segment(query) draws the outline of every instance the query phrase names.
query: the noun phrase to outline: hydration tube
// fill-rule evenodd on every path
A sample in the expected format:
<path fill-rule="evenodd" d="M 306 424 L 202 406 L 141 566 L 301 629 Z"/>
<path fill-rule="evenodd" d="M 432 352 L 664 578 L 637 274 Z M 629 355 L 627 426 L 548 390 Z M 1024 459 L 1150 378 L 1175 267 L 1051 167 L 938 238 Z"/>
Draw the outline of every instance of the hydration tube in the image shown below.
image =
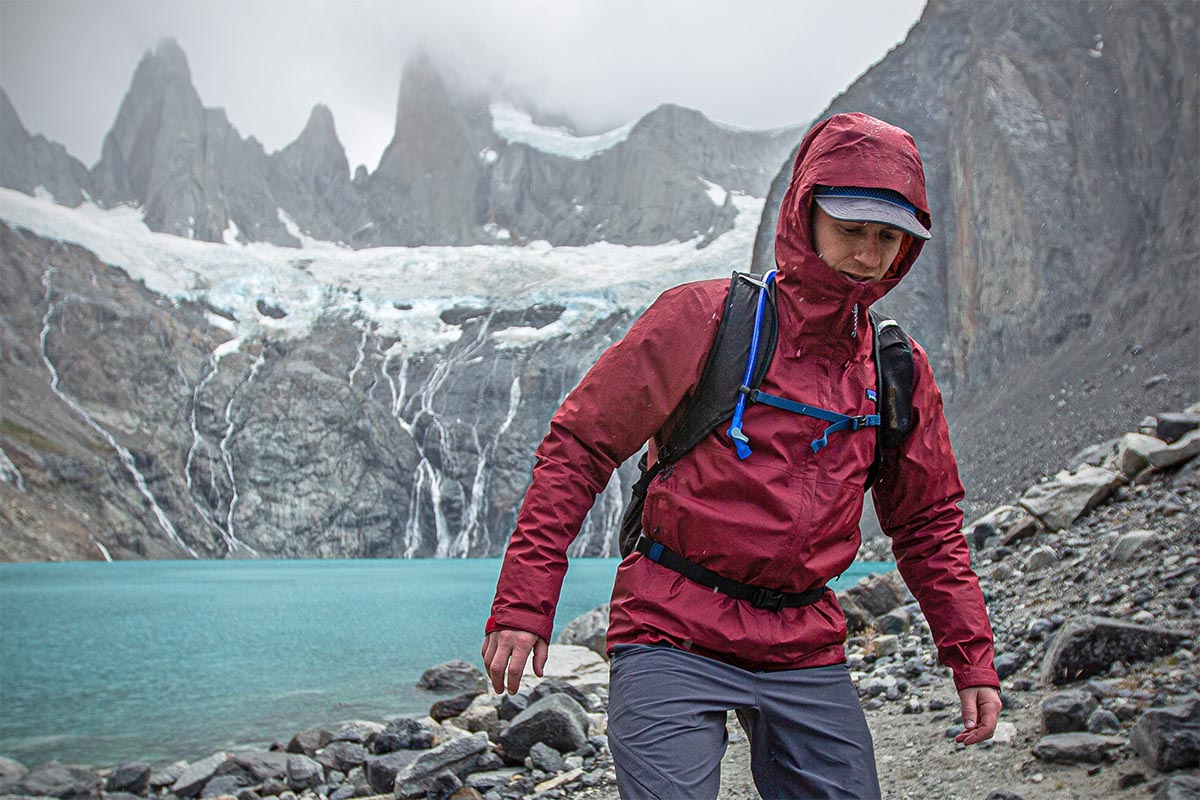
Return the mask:
<path fill-rule="evenodd" d="M 738 458 L 743 461 L 751 455 L 748 437 L 742 432 L 742 423 L 746 402 L 754 372 L 759 344 L 762 319 L 768 288 L 775 278 L 776 270 L 770 270 L 764 277 L 758 298 L 755 315 L 755 320 L 747 364 L 731 424 L 727 433 L 734 442 Z"/>

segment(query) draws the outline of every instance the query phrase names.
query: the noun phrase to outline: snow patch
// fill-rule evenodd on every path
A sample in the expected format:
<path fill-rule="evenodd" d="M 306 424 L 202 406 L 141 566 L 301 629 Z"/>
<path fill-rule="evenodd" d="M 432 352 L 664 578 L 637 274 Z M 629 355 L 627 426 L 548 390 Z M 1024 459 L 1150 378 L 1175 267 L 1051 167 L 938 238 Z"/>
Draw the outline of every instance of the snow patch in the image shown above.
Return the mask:
<path fill-rule="evenodd" d="M 565 128 L 542 126 L 534 122 L 530 114 L 507 103 L 497 102 L 490 105 L 494 131 L 503 139 L 511 144 L 524 144 L 540 151 L 559 156 L 580 160 L 585 160 L 613 147 L 626 140 L 636 124 L 636 121 L 605 133 L 591 136 L 577 136 Z"/>
<path fill-rule="evenodd" d="M 711 201 L 718 207 L 722 207 L 726 201 L 728 193 L 722 186 L 702 178 L 701 181 L 705 184 L 707 193 Z"/>
<path fill-rule="evenodd" d="M 510 230 L 501 227 L 495 223 L 488 223 L 483 226 L 484 233 L 499 241 L 509 241 L 512 239 Z"/>
<path fill-rule="evenodd" d="M 484 164 L 489 166 L 495 163 L 499 157 L 498 153 L 494 149 L 488 148 L 484 148 L 479 155 L 480 161 Z"/>
<path fill-rule="evenodd" d="M 639 312 L 667 287 L 692 280 L 727 277 L 731 270 L 748 268 L 763 200 L 732 194 L 738 212 L 734 228 L 700 251 L 694 240 L 649 246 L 631 246 L 600 242 L 578 247 L 553 247 L 541 240 L 519 248 L 508 245 L 389 247 L 349 250 L 327 243 L 303 251 L 256 241 L 236 246 L 190 240 L 148 230 L 138 209 L 127 206 L 103 209 L 90 202 L 73 209 L 0 187 L 0 217 L 13 226 L 25 228 L 42 237 L 79 244 L 170 300 L 202 302 L 222 312 L 208 317 L 209 322 L 235 337 L 221 347 L 233 349 L 260 336 L 283 338 L 306 335 L 321 318 L 370 321 L 377 336 L 397 339 L 395 357 L 439 349 L 460 340 L 463 330 L 443 323 L 439 315 L 458 304 L 515 310 L 550 301 L 566 308 L 560 320 L 539 330 L 511 329 L 494 333 L 496 343 L 516 347 L 578 332 L 619 311 Z M 258 313 L 259 301 L 288 310 L 287 317 L 276 320 Z"/>
<path fill-rule="evenodd" d="M 1101 58 L 1104 45 L 1103 39 L 1101 34 L 1096 34 L 1093 38 L 1093 43 L 1088 52 L 1089 55 L 1094 58 Z"/>
<path fill-rule="evenodd" d="M 237 238 L 240 234 L 240 230 L 232 218 L 228 219 L 228 225 L 222 234 L 222 241 L 228 245 L 238 245 L 242 243 Z"/>

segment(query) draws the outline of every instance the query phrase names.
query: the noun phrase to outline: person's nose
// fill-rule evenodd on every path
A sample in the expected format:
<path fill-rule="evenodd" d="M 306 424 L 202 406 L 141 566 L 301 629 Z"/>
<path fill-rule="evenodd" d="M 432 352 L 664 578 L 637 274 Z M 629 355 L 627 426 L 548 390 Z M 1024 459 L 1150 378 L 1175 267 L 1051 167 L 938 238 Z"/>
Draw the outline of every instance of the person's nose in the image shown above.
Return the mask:
<path fill-rule="evenodd" d="M 859 243 L 855 253 L 855 259 L 861 264 L 867 267 L 874 269 L 878 268 L 881 262 L 881 248 L 879 242 L 872 237 L 864 237 L 864 240 Z"/>

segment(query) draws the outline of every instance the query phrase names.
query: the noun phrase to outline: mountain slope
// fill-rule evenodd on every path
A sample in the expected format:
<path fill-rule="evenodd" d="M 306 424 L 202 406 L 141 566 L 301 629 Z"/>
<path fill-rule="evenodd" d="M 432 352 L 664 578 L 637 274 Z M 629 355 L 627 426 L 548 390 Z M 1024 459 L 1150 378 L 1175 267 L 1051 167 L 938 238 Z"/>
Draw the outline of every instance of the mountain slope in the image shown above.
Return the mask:
<path fill-rule="evenodd" d="M 906 40 L 831 103 L 822 116 L 853 110 L 875 114 L 914 133 L 926 167 L 935 234 L 909 278 L 882 303 L 928 349 L 947 397 L 952 429 L 972 494 L 985 504 L 1053 465 L 1063 452 L 1135 425 L 1140 409 L 1177 407 L 1200 381 L 1200 282 L 1197 278 L 1200 187 L 1195 167 L 1200 159 L 1200 85 L 1195 64 L 1199 8 L 1188 2 L 1147 2 L 1135 4 L 932 0 Z M 779 172 L 766 204 L 755 250 L 756 267 L 771 264 L 775 220 L 790 171 L 789 165 Z M 1034 472 L 1012 475 L 1003 468 L 1014 463 Z"/>

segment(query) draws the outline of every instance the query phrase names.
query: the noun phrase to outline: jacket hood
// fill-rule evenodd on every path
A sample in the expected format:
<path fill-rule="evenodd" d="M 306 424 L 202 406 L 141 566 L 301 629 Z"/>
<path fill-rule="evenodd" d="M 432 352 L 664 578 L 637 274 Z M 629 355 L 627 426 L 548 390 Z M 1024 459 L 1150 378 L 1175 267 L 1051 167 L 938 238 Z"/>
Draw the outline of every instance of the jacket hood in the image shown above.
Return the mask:
<path fill-rule="evenodd" d="M 825 296 L 830 300 L 853 295 L 853 301 L 868 306 L 891 290 L 909 271 L 922 250 L 924 242 L 908 235 L 896 262 L 882 281 L 863 285 L 837 273 L 818 257 L 812 244 L 810 221 L 813 188 L 818 185 L 870 187 L 893 190 L 903 195 L 916 207 L 918 220 L 927 228 L 931 228 L 923 166 L 912 135 L 900 128 L 863 113 L 843 113 L 817 123 L 803 139 L 798 151 L 790 184 L 782 203 L 776 236 L 776 259 L 779 277 L 785 283 L 799 282 L 810 292 Z"/>

